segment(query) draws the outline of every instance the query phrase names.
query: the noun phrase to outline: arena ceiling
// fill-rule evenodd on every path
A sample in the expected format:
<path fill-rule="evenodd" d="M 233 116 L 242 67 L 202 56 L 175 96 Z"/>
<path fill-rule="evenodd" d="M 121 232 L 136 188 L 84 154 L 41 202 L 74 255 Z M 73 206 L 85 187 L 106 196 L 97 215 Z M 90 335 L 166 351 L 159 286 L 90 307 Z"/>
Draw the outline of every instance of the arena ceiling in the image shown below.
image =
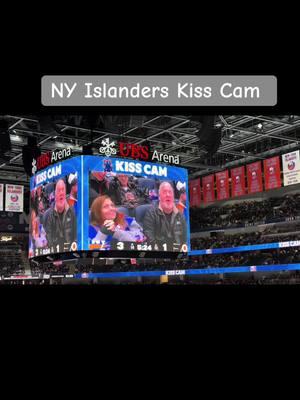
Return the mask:
<path fill-rule="evenodd" d="M 199 147 L 199 140 L 198 133 L 201 126 L 198 115 L 166 115 L 106 116 L 98 115 L 93 117 L 93 129 L 91 137 L 91 120 L 89 116 L 78 115 L 52 116 L 60 132 L 48 132 L 41 129 L 38 116 L 28 115 L 6 115 L 0 117 L 8 121 L 12 147 L 11 152 L 0 155 L 0 181 L 10 181 L 28 184 L 29 180 L 25 173 L 22 160 L 22 147 L 27 144 L 27 137 L 36 135 L 42 153 L 67 146 L 71 146 L 75 154 L 81 154 L 83 145 L 89 145 L 92 139 L 95 155 L 103 137 L 109 137 L 119 139 L 127 138 L 131 143 L 150 143 L 151 151 L 155 149 L 168 154 L 178 154 L 181 158 L 181 166 L 189 169 L 190 176 L 195 177 L 236 165 L 262 159 L 272 154 L 291 150 L 298 147 L 300 143 L 300 116 L 290 115 L 217 115 L 215 125 L 222 130 L 221 144 L 217 152 L 211 155 Z"/>

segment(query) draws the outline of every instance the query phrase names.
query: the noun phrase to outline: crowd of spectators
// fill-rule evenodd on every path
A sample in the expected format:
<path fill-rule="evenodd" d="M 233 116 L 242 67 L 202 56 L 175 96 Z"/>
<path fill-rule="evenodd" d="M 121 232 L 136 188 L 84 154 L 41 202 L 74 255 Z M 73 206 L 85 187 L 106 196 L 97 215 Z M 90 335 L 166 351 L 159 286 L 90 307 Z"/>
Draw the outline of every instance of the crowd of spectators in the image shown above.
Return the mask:
<path fill-rule="evenodd" d="M 194 231 L 198 229 L 217 227 L 228 228 L 241 225 L 250 224 L 255 224 L 260 222 L 276 220 L 283 218 L 290 218 L 300 215 L 300 194 L 295 194 L 277 198 L 272 198 L 261 201 L 244 201 L 230 205 L 218 207 L 219 206 L 209 206 L 205 208 L 191 208 L 190 212 L 191 230 Z"/>
<path fill-rule="evenodd" d="M 179 260 L 153 260 L 136 264 L 131 264 L 129 260 L 119 260 L 111 265 L 84 265 L 79 263 L 75 266 L 70 267 L 66 264 L 59 269 L 54 266 L 42 267 L 38 267 L 34 270 L 34 274 L 68 274 L 102 272 L 124 272 L 143 271 L 174 270 L 191 269 L 218 268 L 234 266 L 270 265 L 296 263 L 300 263 L 300 251 L 296 248 L 285 248 L 281 249 L 274 249 L 262 251 L 257 251 L 215 255 L 211 255 L 195 256 Z"/>
<path fill-rule="evenodd" d="M 130 260 L 117 260 L 111 265 L 102 265 L 82 263 L 78 262 L 72 265 L 67 263 L 45 264 L 41 266 L 31 264 L 31 275 L 54 274 L 69 274 L 99 272 L 117 272 L 162 270 L 240 266 L 300 263 L 300 247 L 286 248 L 236 253 L 212 254 L 194 257 L 188 257 L 178 260 L 164 260 L 160 259 L 148 261 L 137 260 L 133 265 Z M 242 224 L 254 224 L 258 222 L 275 220 L 279 218 L 292 218 L 300 216 L 300 193 L 261 201 L 246 201 L 222 207 L 211 206 L 204 208 L 190 209 L 190 222 L 192 230 L 199 228 L 219 227 L 226 228 Z M 226 248 L 269 243 L 299 240 L 300 223 L 295 221 L 291 223 L 269 225 L 262 231 L 235 234 L 231 235 L 224 232 L 219 232 L 212 237 L 195 238 L 191 240 L 191 250 L 203 249 Z M 1 276 L 20 275 L 25 274 L 25 269 L 20 260 L 8 263 L 3 256 L 0 260 Z M 19 252 L 25 252 L 27 247 L 27 241 L 19 239 L 18 243 L 5 244 L 5 249 L 2 251 L 7 251 L 10 245 L 19 245 Z"/>
<path fill-rule="evenodd" d="M 264 232 L 252 232 L 250 233 L 241 233 L 230 235 L 221 234 L 217 237 L 213 237 L 195 238 L 191 239 L 191 246 L 192 250 L 211 249 L 216 248 L 220 248 L 235 247 L 269 243 L 276 242 L 294 241 L 299 240 L 299 233 L 292 233 L 288 235 L 275 235 L 269 236 L 264 234 Z"/>
<path fill-rule="evenodd" d="M 287 274 L 283 274 L 279 273 L 268 275 L 258 278 L 253 275 L 242 278 L 240 277 L 226 277 L 226 274 L 222 279 L 210 280 L 196 280 L 186 277 L 185 277 L 184 281 L 172 281 L 167 284 L 178 285 L 176 284 L 183 285 L 181 284 L 188 285 L 235 285 L 274 285 L 272 284 L 280 285 L 289 284 L 287 285 L 296 284 L 300 284 L 300 274 L 298 270 L 294 272 L 290 272 Z"/>
<path fill-rule="evenodd" d="M 131 264 L 129 260 L 120 260 L 111 265 L 95 266 L 91 264 L 84 265 L 79 263 L 75 266 L 67 265 L 55 266 L 50 264 L 38 267 L 32 268 L 32 275 L 36 276 L 39 275 L 42 280 L 43 274 L 52 275 L 99 272 L 126 272 L 130 271 L 181 270 L 212 268 L 219 268 L 235 266 L 271 265 L 300 263 L 300 249 L 296 248 L 283 248 L 281 249 L 274 249 L 262 251 L 255 251 L 239 253 L 212 255 L 195 256 L 180 260 L 149 260 L 145 263 Z M 224 278 L 218 283 L 230 284 L 249 283 L 249 279 L 240 277 L 237 279 L 227 278 L 225 273 Z M 256 279 L 255 284 L 263 283 L 272 283 L 272 275 L 266 273 L 265 282 L 261 282 Z M 190 277 L 186 276 L 183 283 L 199 283 L 203 284 L 206 280 L 199 282 Z M 296 271 L 290 274 L 295 274 L 300 284 L 300 272 Z M 219 282 L 214 280 L 214 284 Z"/>
<path fill-rule="evenodd" d="M 220 267 L 241 266 L 266 265 L 287 264 L 300 263 L 300 250 L 297 248 L 283 248 L 281 249 L 276 249 L 260 251 L 260 250 L 248 252 L 211 255 L 207 255 L 191 257 L 188 264 L 190 268 L 201 268 Z"/>

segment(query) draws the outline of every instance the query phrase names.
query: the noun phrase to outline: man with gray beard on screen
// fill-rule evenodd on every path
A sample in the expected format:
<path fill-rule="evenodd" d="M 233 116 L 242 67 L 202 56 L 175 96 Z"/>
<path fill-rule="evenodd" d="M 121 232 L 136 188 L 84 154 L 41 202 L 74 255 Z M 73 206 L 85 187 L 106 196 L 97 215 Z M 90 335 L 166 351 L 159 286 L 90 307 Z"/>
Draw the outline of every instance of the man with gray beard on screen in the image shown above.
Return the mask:
<path fill-rule="evenodd" d="M 187 226 L 185 218 L 179 211 L 175 205 L 174 192 L 172 185 L 168 182 L 161 182 L 159 189 L 159 203 L 158 207 L 149 209 L 146 213 L 143 223 L 144 232 L 151 244 L 158 246 L 158 250 L 171 251 L 181 251 L 182 245 L 187 243 Z"/>
<path fill-rule="evenodd" d="M 49 248 L 53 247 L 53 252 L 59 252 L 70 251 L 71 244 L 77 241 L 76 217 L 73 208 L 69 206 L 66 197 L 66 185 L 64 179 L 59 179 L 56 184 L 55 191 L 55 202 L 54 207 L 49 209 L 45 214 L 44 221 L 44 227 L 46 234 Z"/>

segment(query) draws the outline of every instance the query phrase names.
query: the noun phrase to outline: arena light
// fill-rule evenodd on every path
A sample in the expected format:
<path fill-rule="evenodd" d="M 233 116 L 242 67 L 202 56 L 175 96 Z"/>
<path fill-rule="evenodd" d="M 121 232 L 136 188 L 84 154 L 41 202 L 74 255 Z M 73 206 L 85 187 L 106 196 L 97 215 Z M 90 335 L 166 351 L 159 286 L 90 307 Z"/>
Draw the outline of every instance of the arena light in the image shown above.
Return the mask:
<path fill-rule="evenodd" d="M 1 242 L 5 242 L 12 241 L 13 237 L 11 236 L 1 236 L 0 240 Z"/>
<path fill-rule="evenodd" d="M 22 143 L 23 141 L 22 139 L 19 135 L 15 134 L 11 134 L 10 137 L 12 142 L 18 143 Z"/>

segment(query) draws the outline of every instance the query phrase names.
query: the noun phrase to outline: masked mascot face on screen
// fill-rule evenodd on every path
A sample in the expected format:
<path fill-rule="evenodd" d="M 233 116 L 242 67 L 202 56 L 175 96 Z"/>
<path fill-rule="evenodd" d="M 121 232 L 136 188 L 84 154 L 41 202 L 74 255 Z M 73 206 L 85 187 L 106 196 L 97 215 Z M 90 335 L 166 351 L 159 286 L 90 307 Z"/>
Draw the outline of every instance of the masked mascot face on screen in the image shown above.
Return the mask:
<path fill-rule="evenodd" d="M 112 162 L 111 160 L 107 160 L 107 159 L 103 161 L 103 168 L 104 172 L 112 172 L 113 167 L 112 166 Z"/>

